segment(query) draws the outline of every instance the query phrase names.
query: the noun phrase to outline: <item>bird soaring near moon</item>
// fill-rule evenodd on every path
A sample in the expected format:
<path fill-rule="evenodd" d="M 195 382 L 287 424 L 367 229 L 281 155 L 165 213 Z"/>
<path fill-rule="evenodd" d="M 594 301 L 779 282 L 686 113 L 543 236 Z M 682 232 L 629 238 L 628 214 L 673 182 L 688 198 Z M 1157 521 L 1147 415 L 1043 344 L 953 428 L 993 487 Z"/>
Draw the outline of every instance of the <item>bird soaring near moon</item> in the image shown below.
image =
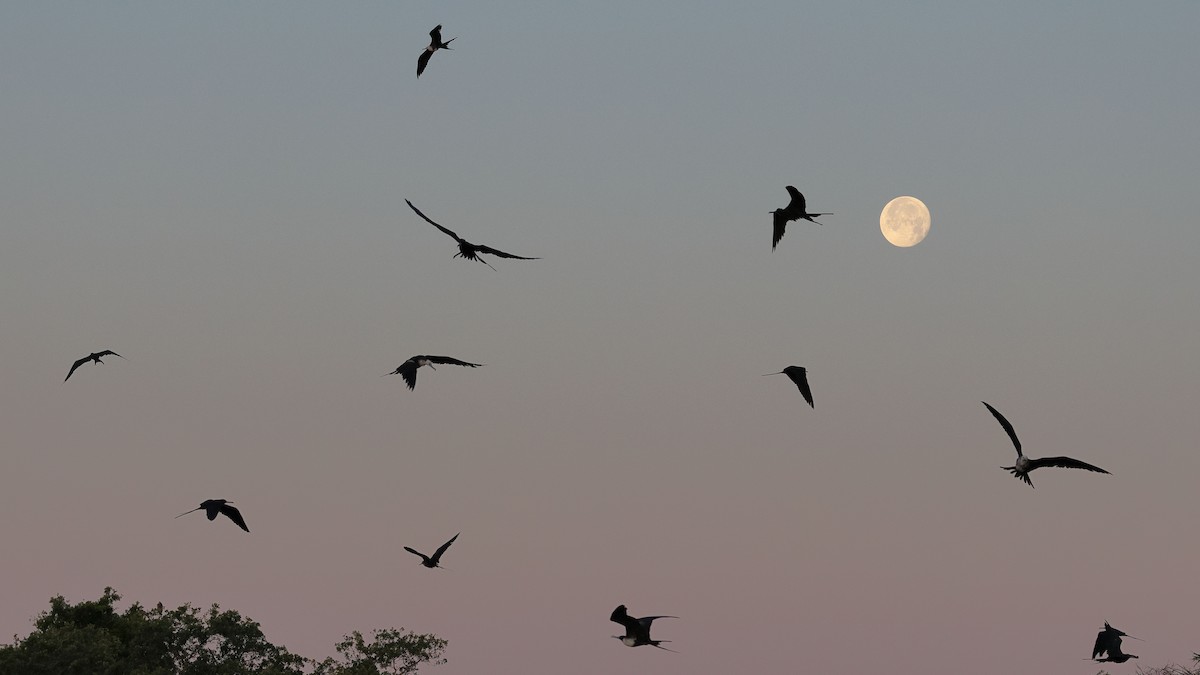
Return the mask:
<path fill-rule="evenodd" d="M 806 208 L 806 201 L 804 195 L 793 186 L 788 185 L 786 189 L 791 197 L 789 204 L 785 207 L 773 210 L 773 237 L 772 250 L 774 251 L 777 245 L 784 235 L 787 223 L 799 219 L 805 219 L 816 224 L 822 225 L 813 218 L 817 216 L 834 215 L 830 213 L 807 213 Z"/>

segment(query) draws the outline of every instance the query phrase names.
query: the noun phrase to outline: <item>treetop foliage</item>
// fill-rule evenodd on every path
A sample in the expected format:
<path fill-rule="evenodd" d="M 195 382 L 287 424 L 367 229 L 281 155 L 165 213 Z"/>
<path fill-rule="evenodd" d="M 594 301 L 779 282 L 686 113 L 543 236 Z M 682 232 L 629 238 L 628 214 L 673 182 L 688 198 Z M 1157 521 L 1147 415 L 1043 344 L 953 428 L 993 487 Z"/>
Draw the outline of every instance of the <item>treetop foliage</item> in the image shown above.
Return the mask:
<path fill-rule="evenodd" d="M 14 636 L 12 644 L 0 646 L 0 675 L 405 675 L 416 673 L 419 665 L 446 663 L 442 655 L 448 642 L 431 634 L 417 634 L 394 628 L 373 631 L 370 641 L 355 630 L 335 646 L 339 656 L 317 661 L 294 654 L 266 639 L 259 624 L 233 610 L 222 610 L 215 604 L 205 611 L 187 604 L 168 611 L 160 602 L 148 610 L 137 602 L 121 613 L 114 608 L 121 596 L 108 587 L 99 599 L 71 605 L 61 595 L 50 599 L 50 609 L 37 618 L 34 631 L 24 639 Z"/>

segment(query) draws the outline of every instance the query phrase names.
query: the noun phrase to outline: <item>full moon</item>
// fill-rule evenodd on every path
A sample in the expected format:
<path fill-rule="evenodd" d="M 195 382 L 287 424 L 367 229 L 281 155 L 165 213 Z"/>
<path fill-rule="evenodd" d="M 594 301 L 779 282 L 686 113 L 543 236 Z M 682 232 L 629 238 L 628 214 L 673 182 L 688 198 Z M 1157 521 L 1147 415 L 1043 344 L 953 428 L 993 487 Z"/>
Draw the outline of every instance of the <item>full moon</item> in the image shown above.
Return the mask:
<path fill-rule="evenodd" d="M 911 247 L 921 242 L 927 236 L 931 222 L 930 212 L 922 200 L 909 196 L 900 196 L 887 203 L 880 214 L 880 226 L 883 236 L 892 244 L 899 247 Z"/>

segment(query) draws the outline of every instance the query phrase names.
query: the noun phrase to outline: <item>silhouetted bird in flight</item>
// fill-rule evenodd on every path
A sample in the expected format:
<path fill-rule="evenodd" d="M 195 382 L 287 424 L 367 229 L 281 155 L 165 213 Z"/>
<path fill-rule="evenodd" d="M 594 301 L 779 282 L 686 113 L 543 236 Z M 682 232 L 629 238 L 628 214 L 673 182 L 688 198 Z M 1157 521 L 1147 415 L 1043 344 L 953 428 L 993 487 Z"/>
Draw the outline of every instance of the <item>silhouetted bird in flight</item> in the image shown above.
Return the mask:
<path fill-rule="evenodd" d="M 418 60 L 417 77 L 419 78 L 426 68 L 433 53 L 439 49 L 445 49 L 450 50 L 449 43 L 453 41 L 455 38 L 442 42 L 441 33 L 442 26 L 440 24 L 430 31 L 431 43 L 421 54 Z"/>
<path fill-rule="evenodd" d="M 1016 435 L 1013 427 L 1003 415 L 988 403 L 982 402 L 998 421 L 1007 433 L 1016 449 L 1018 456 L 1015 466 L 1009 467 L 1002 467 L 1031 486 L 1033 486 L 1028 474 L 1033 470 L 1044 467 L 1053 467 L 1083 469 L 1090 471 L 1109 474 L 1109 472 L 1090 464 L 1071 458 L 1062 456 L 1036 459 L 1031 459 L 1023 455 L 1020 441 Z"/>
<path fill-rule="evenodd" d="M 427 556 L 408 546 L 403 547 L 405 550 L 422 558 L 421 564 L 428 568 L 440 568 L 439 564 L 441 557 L 445 552 L 456 540 L 460 533 L 459 533 L 438 548 L 432 556 Z"/>
<path fill-rule="evenodd" d="M 1105 628 L 1099 632 L 1094 646 L 1092 659 L 1099 662 L 1106 662 L 1123 663 L 1132 658 L 1139 658 L 1135 655 L 1122 653 L 1121 648 L 1122 636 L 1138 639 L 1112 627 L 1109 623 L 1105 621 Z M 1103 654 L 1107 654 L 1106 658 L 1098 658 Z"/>
<path fill-rule="evenodd" d="M 431 369 L 435 369 L 433 364 L 445 364 L 462 366 L 474 368 L 484 365 L 462 361 L 451 357 L 426 355 L 412 356 L 393 371 L 384 375 L 398 374 L 402 376 L 411 391 L 415 389 L 417 368 L 428 365 Z"/>
<path fill-rule="evenodd" d="M 519 256 L 511 254 L 483 245 L 473 244 L 461 238 L 454 232 L 442 226 L 429 218 L 413 205 L 410 200 L 405 200 L 415 213 L 441 231 L 455 239 L 458 244 L 459 252 L 453 257 L 462 257 L 469 260 L 475 260 L 492 267 L 489 263 L 478 257 L 478 254 L 489 254 L 504 258 L 527 260 L 535 260 L 541 258 Z"/>
<path fill-rule="evenodd" d="M 806 368 L 797 366 L 789 366 L 782 371 L 775 373 L 771 373 L 766 375 L 781 374 L 786 374 L 796 385 L 806 401 L 811 407 L 815 408 L 811 391 L 807 379 L 806 372 Z"/>
<path fill-rule="evenodd" d="M 610 620 L 620 624 L 625 627 L 627 633 L 623 636 L 611 636 L 620 640 L 628 647 L 634 647 L 648 645 L 668 651 L 674 652 L 674 650 L 662 647 L 660 643 L 671 642 L 666 640 L 651 640 L 650 635 L 650 630 L 653 620 L 661 618 L 679 618 L 665 615 L 636 618 L 627 614 L 626 606 L 622 604 L 615 609 L 610 616 Z"/>
<path fill-rule="evenodd" d="M 813 217 L 834 214 L 830 213 L 807 213 L 805 197 L 793 186 L 786 186 L 786 189 L 791 196 L 791 200 L 787 206 L 773 211 L 774 219 L 773 240 L 772 249 L 773 251 L 784 235 L 787 223 L 799 219 L 805 219 L 820 225 Z"/>
<path fill-rule="evenodd" d="M 64 381 L 68 381 L 71 376 L 80 366 L 89 361 L 99 364 L 104 362 L 100 359 L 105 356 L 112 355 L 125 359 L 122 356 L 110 350 L 106 350 L 98 353 L 93 353 L 74 362 Z"/>
<path fill-rule="evenodd" d="M 200 506 L 192 510 L 175 517 L 178 518 L 201 509 L 205 510 L 207 517 L 210 521 L 215 520 L 218 514 L 223 514 L 245 531 L 250 532 L 242 516 L 237 508 L 231 505 L 233 503 L 224 499 L 210 499 L 202 502 Z"/>

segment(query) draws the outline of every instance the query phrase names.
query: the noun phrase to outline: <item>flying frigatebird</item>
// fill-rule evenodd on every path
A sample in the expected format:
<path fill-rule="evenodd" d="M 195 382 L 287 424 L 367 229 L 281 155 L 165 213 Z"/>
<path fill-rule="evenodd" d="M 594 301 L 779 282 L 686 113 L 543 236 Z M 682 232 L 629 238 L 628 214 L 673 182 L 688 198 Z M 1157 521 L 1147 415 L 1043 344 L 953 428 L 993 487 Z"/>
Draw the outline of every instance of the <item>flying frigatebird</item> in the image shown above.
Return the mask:
<path fill-rule="evenodd" d="M 1121 637 L 1129 637 L 1133 639 L 1139 639 L 1114 628 L 1106 621 L 1103 630 L 1098 633 L 1093 651 L 1092 660 L 1099 662 L 1106 662 L 1123 663 L 1132 658 L 1137 659 L 1137 655 L 1126 654 L 1121 651 Z M 1098 658 L 1103 654 L 1107 654 L 1106 658 Z"/>
<path fill-rule="evenodd" d="M 650 630 L 653 620 L 661 618 L 679 618 L 674 616 L 662 615 L 637 618 L 628 615 L 626 606 L 622 604 L 615 609 L 610 616 L 610 620 L 624 626 L 626 630 L 625 636 L 611 636 L 619 640 L 628 647 L 634 647 L 648 645 L 668 651 L 675 651 L 661 646 L 662 642 L 671 642 L 666 640 L 651 640 L 650 635 Z"/>
<path fill-rule="evenodd" d="M 445 552 L 455 541 L 461 533 L 459 533 L 438 548 L 432 556 L 427 556 L 412 548 L 407 546 L 404 547 L 405 550 L 422 558 L 421 564 L 428 568 L 440 568 L 439 564 L 441 557 Z"/>
<path fill-rule="evenodd" d="M 440 49 L 450 50 L 449 43 L 453 41 L 455 37 L 442 43 L 441 32 L 442 25 L 438 24 L 434 29 L 430 31 L 431 43 L 421 54 L 418 59 L 417 76 L 419 78 L 426 68 L 429 61 L 434 52 Z"/>
<path fill-rule="evenodd" d="M 232 506 L 230 501 L 223 499 L 210 499 L 202 502 L 198 507 L 175 517 L 178 518 L 201 509 L 205 510 L 207 517 L 210 521 L 215 520 L 218 514 L 223 514 L 245 531 L 250 532 L 240 512 L 236 507 Z"/>
<path fill-rule="evenodd" d="M 784 234 L 788 222 L 800 219 L 804 219 L 822 226 L 814 217 L 834 214 L 830 213 L 807 213 L 805 197 L 793 186 L 788 185 L 786 189 L 792 198 L 787 206 L 773 211 L 773 239 L 772 250 L 774 250 Z"/>
<path fill-rule="evenodd" d="M 540 258 L 523 257 L 511 254 L 483 245 L 473 244 L 460 237 L 454 232 L 442 226 L 429 218 L 413 205 L 411 201 L 405 200 L 416 214 L 439 230 L 455 239 L 458 244 L 459 252 L 453 257 L 462 257 L 468 260 L 475 260 L 492 267 L 489 263 L 478 257 L 478 254 L 489 254 L 504 258 L 527 260 L 535 260 Z"/>
<path fill-rule="evenodd" d="M 398 374 L 402 376 L 411 391 L 415 389 L 417 368 L 428 365 L 431 369 L 435 369 L 433 364 L 448 364 L 475 368 L 485 364 L 470 363 L 451 357 L 427 355 L 420 355 L 411 357 L 391 372 L 383 375 Z"/>
<path fill-rule="evenodd" d="M 112 355 L 117 356 L 124 359 L 124 357 L 111 350 L 106 350 L 99 352 L 90 354 L 74 362 L 68 374 L 64 380 L 64 382 L 68 380 L 78 367 L 89 361 L 99 364 L 105 363 L 100 359 L 105 356 Z"/>
<path fill-rule="evenodd" d="M 1109 472 L 1093 465 L 1066 456 L 1033 459 L 1026 457 L 1022 451 L 1022 447 L 1013 427 L 1001 413 L 988 403 L 981 401 L 993 415 L 1007 433 L 1016 449 L 1018 456 L 1015 466 L 1003 468 L 1033 487 L 1028 474 L 1037 468 L 1048 467 L 1073 468 L 1108 474 Z"/>
<path fill-rule="evenodd" d="M 772 373 L 764 375 L 785 374 L 795 383 L 803 397 L 809 405 L 815 409 L 812 394 L 807 379 L 806 372 L 806 368 L 792 365 L 777 373 Z"/>

